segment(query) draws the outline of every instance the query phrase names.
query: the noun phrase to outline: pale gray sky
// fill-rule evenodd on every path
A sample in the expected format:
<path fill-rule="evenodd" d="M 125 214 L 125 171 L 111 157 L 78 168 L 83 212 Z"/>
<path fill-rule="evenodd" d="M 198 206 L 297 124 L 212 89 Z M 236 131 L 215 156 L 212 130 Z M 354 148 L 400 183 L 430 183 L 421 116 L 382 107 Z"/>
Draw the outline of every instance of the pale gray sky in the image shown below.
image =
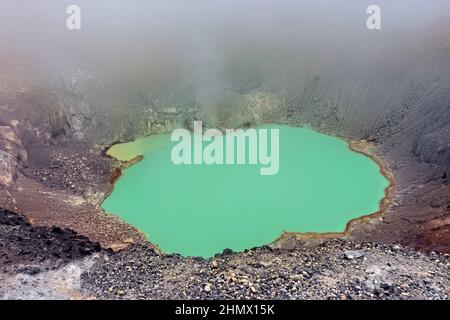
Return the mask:
<path fill-rule="evenodd" d="M 151 79 L 169 77 L 181 82 L 186 81 L 208 85 L 222 81 L 252 81 L 259 77 L 275 82 L 280 81 L 290 81 L 286 73 L 311 66 L 335 63 L 340 66 L 369 65 L 388 56 L 400 68 L 403 61 L 424 45 L 436 33 L 448 32 L 443 22 L 450 19 L 450 0 L 329 0 L 88 0 L 0 0 L 0 62 L 12 57 L 43 72 L 59 65 L 66 65 L 105 72 L 116 77 L 141 79 L 145 82 Z M 69 4 L 78 4 L 81 8 L 82 30 L 72 31 L 66 30 L 66 9 Z M 369 31 L 366 27 L 366 8 L 371 4 L 377 4 L 381 7 L 382 29 L 378 31 Z M 233 79 L 238 72 L 248 73 L 241 79 Z"/>

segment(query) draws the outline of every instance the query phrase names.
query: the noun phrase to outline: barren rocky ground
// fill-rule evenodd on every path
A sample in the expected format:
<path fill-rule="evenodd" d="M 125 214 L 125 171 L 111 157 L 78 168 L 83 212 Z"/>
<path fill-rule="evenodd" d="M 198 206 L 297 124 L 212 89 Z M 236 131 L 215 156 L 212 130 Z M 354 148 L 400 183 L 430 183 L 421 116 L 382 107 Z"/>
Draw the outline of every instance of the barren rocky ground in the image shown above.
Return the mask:
<path fill-rule="evenodd" d="M 116 255 L 101 255 L 91 268 L 81 275 L 83 289 L 97 296 L 109 299 L 241 299 L 448 299 L 450 286 L 448 257 L 438 254 L 424 255 L 409 249 L 394 245 L 379 245 L 372 243 L 359 243 L 347 241 L 328 241 L 317 247 L 288 250 L 272 250 L 268 247 L 251 250 L 240 254 L 226 253 L 217 256 L 210 261 L 199 259 L 185 259 L 178 256 L 159 256 L 147 248 L 137 246 Z"/>
<path fill-rule="evenodd" d="M 148 246 L 134 245 L 118 253 L 106 250 L 69 230 L 31 226 L 21 217 L 1 209 L 0 216 L 0 260 L 2 267 L 0 271 L 0 298 L 7 299 L 315 299 L 449 299 L 450 290 L 450 261 L 448 255 L 435 253 L 425 254 L 397 245 L 383 245 L 340 240 L 327 241 L 318 246 L 291 250 L 272 249 L 268 247 L 257 248 L 238 254 L 227 251 L 207 260 L 199 258 L 183 258 L 177 255 L 160 255 Z"/>

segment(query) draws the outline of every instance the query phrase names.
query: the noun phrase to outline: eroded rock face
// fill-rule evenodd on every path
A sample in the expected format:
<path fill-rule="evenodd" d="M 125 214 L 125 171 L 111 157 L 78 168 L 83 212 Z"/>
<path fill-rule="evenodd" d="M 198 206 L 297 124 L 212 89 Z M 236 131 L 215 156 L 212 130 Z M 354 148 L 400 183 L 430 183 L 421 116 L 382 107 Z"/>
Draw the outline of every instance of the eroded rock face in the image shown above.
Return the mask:
<path fill-rule="evenodd" d="M 11 186 L 13 182 L 14 176 L 15 175 L 14 168 L 15 166 L 13 162 L 13 156 L 5 152 L 0 150 L 0 184 L 3 186 Z"/>
<path fill-rule="evenodd" d="M 9 126 L 0 126 L 0 187 L 12 187 L 18 172 L 23 164 L 27 162 L 27 153 L 22 143 L 17 134 L 13 128 Z"/>

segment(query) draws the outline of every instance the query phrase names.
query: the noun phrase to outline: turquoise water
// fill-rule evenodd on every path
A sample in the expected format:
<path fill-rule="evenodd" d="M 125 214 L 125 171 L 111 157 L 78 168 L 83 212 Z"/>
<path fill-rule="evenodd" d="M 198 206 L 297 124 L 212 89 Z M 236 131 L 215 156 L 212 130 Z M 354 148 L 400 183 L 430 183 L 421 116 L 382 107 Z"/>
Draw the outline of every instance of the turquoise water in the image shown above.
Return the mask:
<path fill-rule="evenodd" d="M 170 135 L 149 136 L 130 143 L 115 145 L 109 150 L 109 154 L 121 160 L 129 160 L 139 155 L 145 156 L 142 161 L 128 168 L 117 182 L 113 192 L 103 203 L 103 209 L 117 215 L 145 233 L 149 239 L 167 253 L 179 253 L 185 256 L 195 256 L 210 257 L 226 248 L 238 251 L 271 243 L 284 231 L 295 232 L 343 232 L 349 220 L 378 211 L 379 204 L 389 183 L 381 173 L 378 166 L 372 159 L 350 150 L 345 141 L 307 129 L 275 125 L 267 125 L 259 128 L 279 129 L 279 172 L 275 175 L 260 175 L 260 165 L 174 165 L 171 160 L 171 149 L 177 143 L 170 141 Z"/>

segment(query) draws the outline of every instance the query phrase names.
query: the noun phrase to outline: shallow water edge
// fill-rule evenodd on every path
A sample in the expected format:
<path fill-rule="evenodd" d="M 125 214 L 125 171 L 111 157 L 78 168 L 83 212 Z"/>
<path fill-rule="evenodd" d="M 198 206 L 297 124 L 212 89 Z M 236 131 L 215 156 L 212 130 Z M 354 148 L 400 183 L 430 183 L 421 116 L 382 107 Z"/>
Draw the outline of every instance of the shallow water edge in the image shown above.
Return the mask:
<path fill-rule="evenodd" d="M 347 147 L 351 150 L 367 157 L 374 161 L 377 165 L 381 174 L 385 177 L 389 184 L 384 190 L 384 196 L 380 201 L 379 210 L 348 221 L 343 232 L 284 232 L 276 239 L 268 245 L 273 248 L 287 248 L 312 245 L 327 239 L 340 238 L 346 237 L 350 235 L 353 227 L 362 223 L 374 223 L 381 222 L 383 215 L 388 208 L 394 195 L 395 181 L 393 174 L 380 156 L 375 152 L 376 146 L 363 140 L 359 141 L 350 141 L 340 138 L 347 143 Z M 136 156 L 135 158 L 125 161 L 116 160 L 119 164 L 110 180 L 111 186 L 110 190 L 105 195 L 98 205 L 101 209 L 104 201 L 113 191 L 115 183 L 119 180 L 123 170 L 141 161 L 144 156 Z M 164 253 L 158 246 L 147 239 L 153 248 L 157 248 L 158 253 Z"/>
<path fill-rule="evenodd" d="M 353 228 L 358 225 L 371 222 L 378 223 L 383 221 L 383 217 L 392 201 L 395 195 L 395 188 L 396 184 L 394 175 L 385 162 L 374 150 L 377 146 L 364 140 L 354 141 L 351 140 L 346 142 L 349 149 L 372 159 L 378 166 L 381 174 L 386 178 L 389 184 L 384 190 L 384 196 L 380 201 L 379 210 L 373 213 L 362 216 L 351 220 L 347 222 L 345 230 L 342 232 L 332 232 L 326 233 L 308 232 L 304 233 L 300 232 L 283 232 L 280 237 L 273 241 L 269 246 L 273 248 L 286 248 L 302 246 L 311 246 L 326 240 L 341 238 L 345 238 L 350 235 Z"/>

